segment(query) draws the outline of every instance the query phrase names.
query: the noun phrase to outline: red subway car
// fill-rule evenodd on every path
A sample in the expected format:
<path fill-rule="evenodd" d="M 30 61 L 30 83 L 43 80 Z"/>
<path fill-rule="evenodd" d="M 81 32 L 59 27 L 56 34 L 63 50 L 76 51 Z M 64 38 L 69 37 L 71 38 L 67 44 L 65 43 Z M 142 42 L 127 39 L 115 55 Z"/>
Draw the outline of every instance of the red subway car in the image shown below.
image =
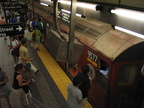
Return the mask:
<path fill-rule="evenodd" d="M 143 39 L 138 38 L 133 36 L 128 36 L 127 38 L 111 34 L 111 33 L 116 31 L 114 30 L 110 30 L 110 32 L 100 37 L 96 41 L 93 45 L 94 46 L 89 46 L 86 44 L 79 60 L 77 64 L 78 68 L 78 72 L 80 72 L 82 66 L 88 64 L 92 64 L 92 65 L 95 70 L 96 71 L 92 71 L 91 75 L 94 75 L 90 90 L 89 91 L 89 99 L 95 107 L 100 108 L 118 108 L 116 107 L 125 108 L 140 108 L 141 105 L 143 92 L 139 84 L 141 79 L 141 74 L 143 63 L 143 52 L 140 51 L 142 50 L 144 44 Z"/>
<path fill-rule="evenodd" d="M 54 58 L 59 62 L 61 66 L 64 70 L 68 70 L 72 68 L 77 63 L 77 70 L 72 72 L 76 73 L 81 71 L 81 66 L 88 64 L 92 70 L 89 73 L 89 75 L 92 79 L 91 87 L 90 88 L 88 98 L 89 102 L 96 108 L 141 108 L 144 96 L 144 69 L 143 65 L 144 61 L 144 39 L 130 35 L 112 28 L 111 25 L 100 21 L 88 18 L 80 18 L 76 17 L 75 34 L 75 39 L 76 39 L 74 47 L 74 56 L 72 62 L 69 62 L 66 60 L 67 56 L 67 41 L 63 40 L 59 35 L 59 34 L 54 31 L 49 29 L 53 29 L 53 19 L 52 21 L 53 16 L 51 13 L 50 7 L 42 10 L 43 7 L 35 4 L 36 5 L 35 9 L 35 13 L 43 17 L 44 27 L 44 32 L 45 40 L 44 45 L 49 51 Z M 59 19 L 58 22 L 58 26 L 61 32 L 65 34 L 65 33 L 69 34 L 69 27 L 67 23 Z M 32 9 L 32 5 L 30 5 L 29 8 Z M 67 38 L 68 35 L 62 35 Z M 51 43 L 49 39 L 52 39 Z"/>

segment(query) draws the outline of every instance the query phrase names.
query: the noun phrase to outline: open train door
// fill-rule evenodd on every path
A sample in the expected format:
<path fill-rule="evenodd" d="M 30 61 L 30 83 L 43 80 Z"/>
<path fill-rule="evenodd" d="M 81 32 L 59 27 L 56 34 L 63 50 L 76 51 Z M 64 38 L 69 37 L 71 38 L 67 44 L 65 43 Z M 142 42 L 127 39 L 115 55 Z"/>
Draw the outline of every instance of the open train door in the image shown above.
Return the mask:
<path fill-rule="evenodd" d="M 105 108 L 107 99 L 108 87 L 108 73 L 107 69 L 109 69 L 105 67 L 106 65 L 104 64 L 109 64 L 103 61 L 105 60 L 102 60 L 99 56 L 99 54 L 95 52 L 95 51 L 90 48 L 86 46 L 85 46 L 81 56 L 78 63 L 78 72 L 80 72 L 82 66 L 88 64 L 91 70 L 91 73 L 90 71 L 89 75 L 92 79 L 91 86 L 89 92 L 88 99 L 93 106 L 96 106 L 96 108 Z"/>

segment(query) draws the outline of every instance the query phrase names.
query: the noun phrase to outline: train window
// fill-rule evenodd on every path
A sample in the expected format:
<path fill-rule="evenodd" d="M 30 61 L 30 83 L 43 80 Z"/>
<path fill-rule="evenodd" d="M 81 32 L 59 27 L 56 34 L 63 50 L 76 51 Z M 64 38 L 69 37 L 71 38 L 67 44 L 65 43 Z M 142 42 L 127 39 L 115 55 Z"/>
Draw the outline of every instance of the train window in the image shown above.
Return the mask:
<path fill-rule="evenodd" d="M 108 75 L 109 70 L 109 66 L 105 61 L 101 60 L 99 60 L 99 71 L 97 75 L 97 80 L 96 81 L 97 85 L 99 85 L 105 92 L 107 89 Z"/>
<path fill-rule="evenodd" d="M 100 61 L 100 70 L 99 68 L 100 71 L 99 72 L 106 76 L 108 75 L 109 71 L 109 66 L 105 61 L 101 60 Z"/>
<path fill-rule="evenodd" d="M 126 65 L 121 65 L 118 77 L 118 85 L 132 85 L 134 83 L 137 71 L 138 71 L 138 66 L 133 64 L 124 64 Z"/>
<path fill-rule="evenodd" d="M 104 76 L 104 75 L 99 72 L 97 75 L 96 84 L 99 85 L 105 92 L 107 90 L 107 86 L 108 78 Z"/>

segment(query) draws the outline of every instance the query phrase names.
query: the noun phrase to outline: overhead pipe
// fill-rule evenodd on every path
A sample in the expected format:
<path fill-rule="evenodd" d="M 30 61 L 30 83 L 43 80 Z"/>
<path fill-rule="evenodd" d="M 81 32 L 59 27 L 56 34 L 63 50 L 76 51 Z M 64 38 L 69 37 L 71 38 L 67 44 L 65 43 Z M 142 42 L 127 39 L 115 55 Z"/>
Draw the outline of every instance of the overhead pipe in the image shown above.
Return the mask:
<path fill-rule="evenodd" d="M 58 16 L 57 18 L 58 14 L 58 0 L 54 0 L 53 3 L 53 26 L 56 31 L 57 31 L 61 38 L 65 40 L 60 31 L 58 25 Z"/>
<path fill-rule="evenodd" d="M 77 0 L 71 0 L 71 7 L 70 12 L 71 10 L 70 19 L 69 32 L 69 39 L 68 48 L 68 52 L 69 56 L 68 54 L 68 60 L 72 60 L 74 47 L 75 32 L 75 24 L 76 20 L 75 22 L 76 18 L 76 10 L 77 6 L 76 3 L 77 5 Z"/>

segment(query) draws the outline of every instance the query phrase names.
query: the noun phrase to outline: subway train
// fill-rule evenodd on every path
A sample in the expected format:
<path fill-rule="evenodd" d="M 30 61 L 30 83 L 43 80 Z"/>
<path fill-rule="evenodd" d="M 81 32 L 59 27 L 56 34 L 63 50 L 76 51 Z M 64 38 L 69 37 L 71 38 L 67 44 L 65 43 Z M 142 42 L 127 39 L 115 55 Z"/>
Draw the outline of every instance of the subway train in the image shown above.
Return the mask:
<path fill-rule="evenodd" d="M 144 98 L 144 50 L 143 52 L 144 44 L 144 39 L 116 30 L 109 24 L 95 19 L 88 18 L 76 17 L 75 22 L 75 33 L 73 43 L 73 51 L 71 52 L 68 51 L 69 44 L 70 20 L 70 15 L 60 10 L 55 14 L 51 7 L 45 7 L 39 4 L 40 3 L 35 3 L 35 7 L 33 11 L 33 3 L 29 3 L 28 7 L 32 12 L 34 12 L 36 17 L 40 17 L 43 19 L 44 29 L 44 40 L 43 44 L 50 53 L 59 64 L 65 72 L 69 74 L 73 77 L 79 72 L 81 72 L 81 67 L 84 65 L 89 65 L 90 69 L 89 75 L 92 80 L 91 86 L 89 91 L 88 100 L 94 108 L 142 108 L 142 105 Z M 69 56 L 73 58 L 69 60 Z M 56 18 L 57 15 L 57 21 L 55 20 Z"/>

